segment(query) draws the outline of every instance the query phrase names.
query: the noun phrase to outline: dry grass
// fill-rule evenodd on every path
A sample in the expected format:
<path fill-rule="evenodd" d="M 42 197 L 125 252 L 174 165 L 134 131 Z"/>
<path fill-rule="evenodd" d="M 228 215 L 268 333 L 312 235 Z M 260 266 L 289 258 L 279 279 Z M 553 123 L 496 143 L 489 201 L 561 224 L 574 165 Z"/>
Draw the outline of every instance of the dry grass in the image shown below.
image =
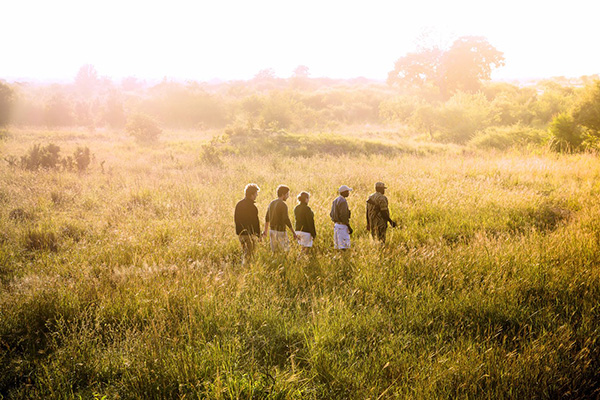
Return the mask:
<path fill-rule="evenodd" d="M 278 153 L 257 155 L 220 155 L 221 166 L 209 166 L 201 158 L 203 142 L 186 133 L 166 133 L 157 146 L 139 146 L 115 132 L 17 132 L 0 142 L 1 155 L 20 155 L 34 143 L 50 140 L 68 150 L 86 144 L 96 155 L 89 172 L 29 171 L 0 166 L 0 395 L 9 398 L 414 398 L 593 398 L 599 396 L 600 252 L 600 162 L 592 155 L 557 155 L 543 151 L 501 153 L 464 151 L 457 147 L 422 151 L 290 158 Z M 272 257 L 264 242 L 254 263 L 241 267 L 239 244 L 234 234 L 232 211 L 247 182 L 257 182 L 261 188 L 257 205 L 262 216 L 279 183 L 289 184 L 293 195 L 303 190 L 311 191 L 319 236 L 313 258 L 299 258 L 297 247 L 286 256 Z M 364 231 L 364 205 L 375 181 L 387 182 L 392 215 L 402 226 L 390 232 L 385 249 L 372 242 Z M 355 229 L 352 251 L 343 256 L 333 251 L 329 207 L 341 183 L 355 188 L 349 200 Z M 419 142 L 396 144 L 419 150 Z"/>

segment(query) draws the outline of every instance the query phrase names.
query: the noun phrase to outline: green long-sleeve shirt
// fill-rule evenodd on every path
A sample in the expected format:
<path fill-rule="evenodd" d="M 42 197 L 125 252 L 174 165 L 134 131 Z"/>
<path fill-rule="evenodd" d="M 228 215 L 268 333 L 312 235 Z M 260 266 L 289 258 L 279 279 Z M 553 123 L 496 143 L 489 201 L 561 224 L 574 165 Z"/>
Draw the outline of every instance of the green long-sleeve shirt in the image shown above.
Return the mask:
<path fill-rule="evenodd" d="M 317 237 L 316 230 L 314 220 L 314 213 L 308 205 L 304 203 L 300 203 L 294 210 L 295 220 L 295 230 L 298 231 L 307 232 L 312 235 L 313 239 Z"/>

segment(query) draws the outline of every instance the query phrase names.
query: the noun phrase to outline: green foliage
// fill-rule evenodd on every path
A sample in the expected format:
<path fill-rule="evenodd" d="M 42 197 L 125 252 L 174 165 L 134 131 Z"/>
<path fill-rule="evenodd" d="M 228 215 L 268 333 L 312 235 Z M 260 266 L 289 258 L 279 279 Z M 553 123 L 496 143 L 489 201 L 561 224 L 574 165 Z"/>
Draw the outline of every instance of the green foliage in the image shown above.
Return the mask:
<path fill-rule="evenodd" d="M 68 99 L 63 94 L 59 93 L 53 95 L 47 102 L 44 109 L 44 124 L 49 127 L 66 126 L 71 126 L 74 122 L 74 117 L 72 105 Z"/>
<path fill-rule="evenodd" d="M 379 106 L 379 115 L 383 121 L 392 122 L 406 122 L 415 111 L 419 104 L 414 98 L 407 96 L 402 96 L 382 101 Z"/>
<path fill-rule="evenodd" d="M 573 152 L 579 150 L 584 140 L 581 128 L 576 122 L 572 115 L 568 113 L 562 113 L 554 118 L 549 128 L 549 132 L 551 135 L 551 147 L 555 150 L 561 152 Z"/>
<path fill-rule="evenodd" d="M 78 171 L 81 172 L 85 171 L 88 167 L 91 161 L 91 152 L 87 146 L 83 147 L 78 146 L 73 154 L 73 158 Z"/>
<path fill-rule="evenodd" d="M 552 81 L 544 81 L 539 84 L 542 94 L 538 95 L 536 101 L 533 105 L 533 111 L 536 115 L 536 119 L 542 124 L 546 124 L 552 121 L 558 115 L 571 109 L 574 101 L 574 91 L 572 87 L 564 86 Z"/>
<path fill-rule="evenodd" d="M 425 88 L 429 86 L 434 86 L 438 88 L 443 96 L 447 98 L 457 91 L 475 93 L 481 89 L 481 81 L 490 79 L 492 69 L 504 65 L 503 53 L 494 48 L 484 37 L 465 36 L 457 39 L 448 50 L 443 50 L 438 48 L 424 49 L 416 53 L 411 53 L 401 58 L 396 62 L 394 70 L 388 74 L 388 83 L 392 85 L 398 84 L 402 86 Z"/>
<path fill-rule="evenodd" d="M 595 266 L 600 264 L 600 208 L 597 201 L 600 166 L 595 155 L 512 152 L 463 152 L 450 145 L 435 154 L 393 151 L 380 154 L 367 148 L 371 135 L 293 135 L 233 127 L 225 139 L 211 142 L 224 164 L 216 169 L 197 162 L 201 148 L 196 138 L 179 147 L 187 131 L 165 143 L 184 167 L 175 167 L 172 158 L 161 152 L 83 136 L 82 145 L 96 144 L 100 158 L 110 154 L 111 174 L 35 174 L 0 164 L 0 342 L 0 396 L 6 398 L 296 398 L 301 399 L 438 398 L 594 398 L 600 388 L 599 277 Z M 262 189 L 256 203 L 262 218 L 278 184 L 287 182 L 295 193 L 308 189 L 319 235 L 312 256 L 303 258 L 295 245 L 287 255 L 273 256 L 265 242 L 259 243 L 254 261 L 241 267 L 239 244 L 232 228 L 232 211 L 247 182 L 257 182 Z M 387 246 L 372 242 L 364 226 L 365 200 L 380 179 L 387 182 L 392 218 L 402 217 L 403 227 L 388 231 Z M 334 252 L 329 208 L 341 181 L 351 183 L 354 190 L 348 199 L 355 231 L 349 253 Z M 318 157 L 290 157 L 269 148 L 259 155 L 260 146 L 313 145 L 319 139 L 339 155 L 323 150 Z M 9 139 L 3 147 L 12 152 L 48 134 L 40 132 Z M 24 209 L 34 219 L 11 217 L 8 210 Z M 254 145 L 247 153 L 237 154 L 237 141 Z"/>
<path fill-rule="evenodd" d="M 27 154 L 21 157 L 21 166 L 26 169 L 31 170 L 36 170 L 40 168 L 49 169 L 53 169 L 58 167 L 61 159 L 60 154 L 60 147 L 51 143 L 45 146 L 38 144 L 33 145 L 28 151 Z"/>
<path fill-rule="evenodd" d="M 225 140 L 222 144 L 214 143 L 209 147 L 205 146 L 203 151 L 208 151 L 211 155 L 221 145 L 223 153 L 229 151 L 236 154 L 253 155 L 260 155 L 277 154 L 284 157 L 311 157 L 329 155 L 390 155 L 412 151 L 418 152 L 419 150 L 400 145 L 386 144 L 372 140 L 352 139 L 339 135 L 330 134 L 310 135 L 291 134 L 284 131 L 245 131 L 237 129 L 233 131 L 229 130 L 230 134 L 225 134 Z"/>
<path fill-rule="evenodd" d="M 489 127 L 480 132 L 467 143 L 470 145 L 479 148 L 493 148 L 501 150 L 505 150 L 515 146 L 536 145 L 544 143 L 547 135 L 545 131 L 538 129 L 530 128 L 520 124 L 502 127 Z"/>
<path fill-rule="evenodd" d="M 491 125 L 494 115 L 492 106 L 483 93 L 470 94 L 462 92 L 458 92 L 444 104 L 440 111 L 440 122 L 438 126 L 441 133 L 440 138 L 444 141 L 464 144 L 474 137 L 476 133 Z"/>
<path fill-rule="evenodd" d="M 126 125 L 125 129 L 127 133 L 135 138 L 135 140 L 141 143 L 150 143 L 155 142 L 162 133 L 162 129 L 160 129 L 156 121 L 147 115 L 143 114 L 135 114 L 130 116 Z"/>
<path fill-rule="evenodd" d="M 15 94 L 12 88 L 8 85 L 0 81 L 0 127 L 6 126 L 10 122 L 15 101 Z"/>
<path fill-rule="evenodd" d="M 60 147 L 51 143 L 45 146 L 38 144 L 33 145 L 28 151 L 26 155 L 21 156 L 20 163 L 22 168 L 30 170 L 37 170 L 41 168 L 46 169 L 58 169 L 61 165 L 64 170 L 70 170 L 77 169 L 80 173 L 87 169 L 91 161 L 92 156 L 88 146 L 78 146 L 72 156 L 61 157 L 60 152 Z"/>

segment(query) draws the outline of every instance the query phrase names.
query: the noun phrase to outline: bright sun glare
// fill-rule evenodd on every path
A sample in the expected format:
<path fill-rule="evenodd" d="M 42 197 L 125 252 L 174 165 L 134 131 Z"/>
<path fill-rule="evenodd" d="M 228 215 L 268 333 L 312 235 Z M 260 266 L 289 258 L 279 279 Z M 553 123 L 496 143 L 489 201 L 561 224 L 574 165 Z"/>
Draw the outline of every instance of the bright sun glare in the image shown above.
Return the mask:
<path fill-rule="evenodd" d="M 338 78 L 364 77 L 384 80 L 396 59 L 415 49 L 419 38 L 429 31 L 428 40 L 434 44 L 447 44 L 457 37 L 468 35 L 483 36 L 506 57 L 506 66 L 494 72 L 494 79 L 517 79 L 588 75 L 600 73 L 600 54 L 590 47 L 590 42 L 597 36 L 596 20 L 600 6 L 588 0 L 559 1 L 447 1 L 431 0 L 408 2 L 374 0 L 370 2 L 309 0 L 301 2 L 279 1 L 190 1 L 152 2 L 111 0 L 102 2 L 23 0 L 3 4 L 3 22 L 0 26 L 3 48 L 0 79 L 72 79 L 81 65 L 93 64 L 101 75 L 116 78 L 130 76 L 147 79 L 169 78 L 202 80 L 221 79 L 249 79 L 262 69 L 272 68 L 279 77 L 288 77 L 298 65 L 308 65 L 311 75 Z"/>

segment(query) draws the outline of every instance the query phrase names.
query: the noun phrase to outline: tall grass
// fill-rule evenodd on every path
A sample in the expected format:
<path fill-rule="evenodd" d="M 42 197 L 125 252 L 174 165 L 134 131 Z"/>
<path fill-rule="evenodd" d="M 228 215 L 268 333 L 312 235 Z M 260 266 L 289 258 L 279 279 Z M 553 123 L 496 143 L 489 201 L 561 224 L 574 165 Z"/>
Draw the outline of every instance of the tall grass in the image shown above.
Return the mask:
<path fill-rule="evenodd" d="M 0 395 L 9 398 L 373 398 L 594 398 L 599 396 L 600 256 L 600 164 L 595 156 L 521 153 L 435 152 L 339 154 L 289 158 L 278 153 L 258 155 L 221 155 L 222 164 L 214 167 L 201 160 L 201 143 L 181 145 L 180 137 L 170 136 L 160 146 L 139 148 L 120 141 L 87 143 L 99 160 L 108 160 L 104 174 L 96 161 L 85 174 L 0 168 L 0 347 Z M 239 244 L 234 234 L 232 211 L 247 182 L 257 182 L 261 188 L 257 204 L 262 217 L 280 182 L 290 185 L 293 194 L 309 190 L 319 235 L 313 255 L 301 258 L 296 246 L 287 255 L 273 256 L 263 241 L 254 262 L 242 267 Z M 387 183 L 392 215 L 402 226 L 389 232 L 386 247 L 371 241 L 364 229 L 365 200 L 379 179 Z M 341 183 L 355 188 L 349 199 L 354 230 L 352 251 L 341 255 L 333 250 L 329 207 Z M 11 137 L 2 145 L 5 153 L 29 147 Z"/>

